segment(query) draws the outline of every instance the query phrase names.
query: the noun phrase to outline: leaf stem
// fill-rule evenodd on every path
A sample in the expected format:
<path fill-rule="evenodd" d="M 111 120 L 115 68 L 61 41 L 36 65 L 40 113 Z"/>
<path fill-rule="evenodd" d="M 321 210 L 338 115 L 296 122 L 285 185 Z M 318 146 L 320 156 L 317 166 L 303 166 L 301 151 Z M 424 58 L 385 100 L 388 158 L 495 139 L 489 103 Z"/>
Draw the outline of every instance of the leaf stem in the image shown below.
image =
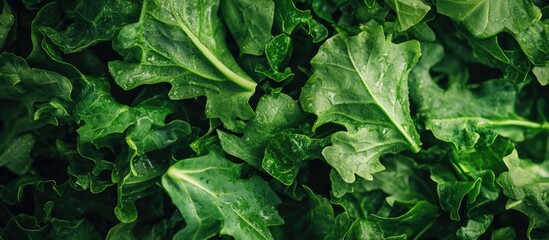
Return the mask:
<path fill-rule="evenodd" d="M 526 120 L 503 120 L 497 121 L 491 120 L 490 119 L 489 124 L 495 126 L 515 126 L 528 128 L 544 130 L 549 130 L 549 122 L 539 123 L 534 122 Z"/>
<path fill-rule="evenodd" d="M 230 69 L 224 64 L 212 53 L 208 47 L 203 44 L 200 40 L 182 20 L 176 16 L 174 16 L 179 26 L 191 40 L 193 43 L 204 55 L 217 69 L 231 81 L 248 91 L 254 91 L 257 84 L 252 79 L 247 76 L 241 76 L 236 73 Z M 171 6 L 173 12 L 177 12 L 173 8 L 175 6 Z"/>

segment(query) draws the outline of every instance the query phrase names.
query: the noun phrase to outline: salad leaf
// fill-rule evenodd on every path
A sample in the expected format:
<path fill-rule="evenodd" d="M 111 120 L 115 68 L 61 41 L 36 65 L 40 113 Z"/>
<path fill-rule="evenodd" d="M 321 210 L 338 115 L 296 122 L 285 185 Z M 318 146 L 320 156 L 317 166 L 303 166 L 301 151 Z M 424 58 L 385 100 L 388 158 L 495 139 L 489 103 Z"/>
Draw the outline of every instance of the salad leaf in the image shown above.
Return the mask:
<path fill-rule="evenodd" d="M 14 139 L 12 143 L 7 146 L 7 147 L 0 156 L 0 166 L 2 166 L 17 174 L 22 175 L 27 172 L 30 168 L 32 163 L 32 159 L 30 153 L 36 141 L 34 137 L 30 134 L 26 134 L 21 136 Z"/>
<path fill-rule="evenodd" d="M 444 141 L 453 143 L 458 151 L 469 151 L 477 145 L 491 145 L 498 134 L 520 141 L 524 140 L 523 129 L 543 130 L 548 128 L 546 123 L 541 123 L 532 122 L 515 114 L 516 88 L 504 79 L 498 79 L 486 81 L 479 86 L 466 86 L 460 81 L 452 81 L 446 90 L 437 85 L 428 74 L 429 69 L 439 61 L 443 54 L 442 48 L 435 45 L 432 51 L 424 50 L 427 57 L 422 59 L 411 75 L 412 91 L 414 99 L 419 106 L 419 111 L 426 119 L 425 124 L 427 129 L 431 130 L 436 137 Z M 456 103 L 453 108 L 445 108 L 444 106 L 450 103 Z"/>
<path fill-rule="evenodd" d="M 448 16 L 454 20 L 464 24 L 465 26 L 475 37 L 484 38 L 492 36 L 504 30 L 517 34 L 536 22 L 541 18 L 541 10 L 530 1 L 526 0 L 507 0 L 504 3 L 492 0 L 469 0 L 467 1 L 436 1 L 437 11 L 441 14 Z"/>
<path fill-rule="evenodd" d="M 219 2 L 215 1 L 186 2 L 170 1 L 163 3 L 152 1 L 144 1 L 142 12 L 139 22 L 125 26 L 117 36 L 115 48 L 125 57 L 126 61 L 114 61 L 109 63 L 109 68 L 114 77 L 117 84 L 126 89 L 131 89 L 144 84 L 151 84 L 163 82 L 168 82 L 173 85 L 169 95 L 171 99 L 186 99 L 201 96 L 207 96 L 206 116 L 220 118 L 229 129 L 240 129 L 236 118 L 247 119 L 253 116 L 253 112 L 248 103 L 249 99 L 254 91 L 256 84 L 238 65 L 230 53 L 225 43 L 225 36 L 222 31 L 221 22 L 216 13 L 219 7 Z"/>
<path fill-rule="evenodd" d="M 0 240 L 23 239 L 107 239 L 111 240 L 166 239 L 322 239 L 326 240 L 385 239 L 546 239 L 549 234 L 549 114 L 548 4 L 539 0 L 271 0 L 75 0 L 0 0 Z"/>
<path fill-rule="evenodd" d="M 532 71 L 542 86 L 543 85 L 547 85 L 549 77 L 549 58 L 547 53 L 547 49 L 549 46 L 549 23 L 546 21 L 539 21 L 538 23 L 531 26 L 527 29 L 519 34 L 515 35 L 517 41 L 528 58 L 534 65 Z"/>
<path fill-rule="evenodd" d="M 228 1 L 222 1 L 221 9 L 222 9 L 226 24 L 239 47 L 242 53 L 246 54 L 259 55 L 263 53 L 265 46 L 272 37 L 271 32 L 271 28 L 273 24 L 274 14 L 274 2 L 267 0 L 256 1 L 242 0 L 232 0 Z"/>
<path fill-rule="evenodd" d="M 315 73 L 305 86 L 300 97 L 303 106 L 306 111 L 316 114 L 318 118 L 315 123 L 316 127 L 331 122 L 344 125 L 348 132 L 340 132 L 332 136 L 333 146 L 327 147 L 323 152 L 324 157 L 339 173 L 345 181 L 351 183 L 355 181 L 355 174 L 367 179 L 372 179 L 371 174 L 384 169 L 378 161 L 379 156 L 388 153 L 394 153 L 407 149 L 418 152 L 421 144 L 409 113 L 407 78 L 408 73 L 420 56 L 419 42 L 411 41 L 399 44 L 393 44 L 385 37 L 381 26 L 371 22 L 359 35 L 352 37 L 337 35 L 326 41 L 312 61 Z M 340 79 L 343 81 L 335 82 L 331 79 Z M 365 44 L 370 48 L 362 48 Z"/>
<path fill-rule="evenodd" d="M 134 22 L 138 19 L 141 1 L 139 0 L 129 0 L 117 1 L 113 0 L 105 1 L 97 1 L 81 0 L 76 2 L 74 7 L 67 14 L 74 22 L 62 31 L 58 31 L 52 28 L 46 28 L 44 32 L 54 44 L 58 45 L 63 52 L 69 53 L 81 51 L 84 49 L 101 41 L 111 40 L 115 32 L 123 26 Z"/>
<path fill-rule="evenodd" d="M 280 201 L 266 182 L 257 176 L 247 179 L 241 178 L 242 165 L 231 163 L 219 153 L 214 151 L 203 157 L 182 160 L 170 168 L 162 178 L 162 185 L 170 195 L 186 221 L 187 225 L 184 229 L 176 234 L 175 239 L 187 239 L 188 237 L 201 239 L 215 236 L 218 232 L 242 239 L 274 239 L 267 227 L 282 224 L 283 221 L 275 210 Z"/>
<path fill-rule="evenodd" d="M 477 239 L 485 232 L 492 222 L 493 218 L 493 216 L 489 215 L 484 215 L 478 219 L 473 219 L 469 220 L 466 226 L 459 229 L 457 233 L 457 237 L 460 239 Z"/>
<path fill-rule="evenodd" d="M 269 142 L 274 136 L 283 131 L 298 127 L 304 117 L 302 112 L 295 100 L 284 94 L 277 94 L 275 95 L 266 95 L 259 101 L 256 112 L 256 116 L 248 124 L 243 134 L 242 138 L 220 131 L 218 132 L 221 145 L 224 151 L 245 161 L 251 165 L 260 168 L 262 163 L 265 150 Z"/>
<path fill-rule="evenodd" d="M 385 2 L 397 13 L 397 31 L 404 31 L 417 24 L 422 20 L 429 11 L 431 9 L 429 5 L 425 4 L 422 0 L 390 0 Z"/>
<path fill-rule="evenodd" d="M 325 26 L 320 23 L 314 19 L 309 10 L 304 11 L 297 9 L 293 1 L 289 0 L 275 0 L 275 16 L 274 20 L 275 25 L 279 27 L 281 31 L 289 35 L 291 35 L 296 28 L 302 24 L 306 24 L 308 29 L 308 33 L 312 38 L 314 42 L 319 42 L 325 39 L 328 35 L 328 31 Z"/>
<path fill-rule="evenodd" d="M 547 198 L 549 189 L 547 187 L 549 166 L 546 162 L 539 164 L 532 163 L 531 161 L 519 159 L 517 151 L 513 151 L 510 155 L 503 159 L 509 171 L 501 174 L 498 178 L 498 183 L 503 189 L 503 193 L 509 197 L 506 208 L 511 209 L 515 209 L 527 215 L 529 219 L 528 236 L 534 230 L 538 228 L 545 228 L 548 223 L 547 217 L 549 212 L 549 208 L 547 205 Z"/>

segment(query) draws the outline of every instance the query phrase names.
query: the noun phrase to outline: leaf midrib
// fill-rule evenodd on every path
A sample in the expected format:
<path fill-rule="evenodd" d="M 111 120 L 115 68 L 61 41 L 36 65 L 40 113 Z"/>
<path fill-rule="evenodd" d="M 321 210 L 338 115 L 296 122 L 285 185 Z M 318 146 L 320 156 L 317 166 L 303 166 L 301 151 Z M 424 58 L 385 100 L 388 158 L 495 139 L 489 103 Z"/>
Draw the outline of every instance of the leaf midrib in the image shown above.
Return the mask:
<path fill-rule="evenodd" d="M 189 37 L 193 43 L 214 66 L 224 75 L 231 81 L 244 89 L 248 91 L 254 91 L 257 84 L 252 80 L 247 77 L 243 77 L 239 75 L 230 69 L 225 65 L 203 44 L 199 40 L 185 23 L 178 17 L 174 16 L 178 25 L 185 33 Z M 170 5 L 172 12 L 176 12 L 172 2 Z"/>
<path fill-rule="evenodd" d="M 470 121 L 484 122 L 484 125 L 488 125 L 497 127 L 500 126 L 514 126 L 528 128 L 536 129 L 549 130 L 549 123 L 538 123 L 523 119 L 515 119 L 497 120 L 493 120 L 488 118 L 480 117 L 449 117 L 447 118 L 437 118 L 429 119 L 430 122 L 435 121 L 449 121 L 453 120 Z"/>
<path fill-rule="evenodd" d="M 199 182 L 195 181 L 192 177 L 188 176 L 185 174 L 186 172 L 193 173 L 203 172 L 208 170 L 210 169 L 214 169 L 214 167 L 210 167 L 205 169 L 199 170 L 194 170 L 184 171 L 176 170 L 172 169 L 168 170 L 168 175 L 173 176 L 187 182 L 212 196 L 214 199 L 222 204 L 227 204 L 219 198 L 216 194 L 206 187 L 204 186 Z M 258 229 L 250 222 L 243 216 L 233 208 L 229 206 L 229 208 L 233 212 L 261 236 L 265 239 L 270 239 L 270 238 L 264 235 L 260 229 Z"/>
<path fill-rule="evenodd" d="M 383 105 L 381 105 L 379 100 L 371 91 L 369 87 L 361 73 L 360 73 L 350 52 L 349 53 L 350 47 L 348 41 L 344 41 L 346 46 L 347 54 L 353 66 L 354 70 L 360 78 L 364 86 L 368 92 L 375 104 L 378 105 L 383 112 L 389 119 L 397 129 L 410 145 L 412 152 L 416 152 L 420 151 L 420 147 L 406 131 L 401 127 L 399 123 L 397 123 L 395 118 L 385 109 Z M 367 62 L 368 69 L 371 62 L 372 54 L 369 54 Z M 374 46 L 373 43 L 371 49 L 373 50 Z M 385 45 L 385 42 L 382 44 Z"/>

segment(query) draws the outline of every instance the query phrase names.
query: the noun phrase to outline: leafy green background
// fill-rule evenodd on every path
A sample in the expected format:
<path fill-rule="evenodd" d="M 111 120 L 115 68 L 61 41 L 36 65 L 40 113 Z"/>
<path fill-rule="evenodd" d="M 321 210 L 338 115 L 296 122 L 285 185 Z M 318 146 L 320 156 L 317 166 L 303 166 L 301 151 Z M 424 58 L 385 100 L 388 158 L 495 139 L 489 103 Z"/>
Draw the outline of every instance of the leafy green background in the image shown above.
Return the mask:
<path fill-rule="evenodd" d="M 205 0 L 188 1 L 172 0 L 0 0 L 0 240 L 23 239 L 351 239 L 547 239 L 549 228 L 549 5 L 543 0 Z"/>

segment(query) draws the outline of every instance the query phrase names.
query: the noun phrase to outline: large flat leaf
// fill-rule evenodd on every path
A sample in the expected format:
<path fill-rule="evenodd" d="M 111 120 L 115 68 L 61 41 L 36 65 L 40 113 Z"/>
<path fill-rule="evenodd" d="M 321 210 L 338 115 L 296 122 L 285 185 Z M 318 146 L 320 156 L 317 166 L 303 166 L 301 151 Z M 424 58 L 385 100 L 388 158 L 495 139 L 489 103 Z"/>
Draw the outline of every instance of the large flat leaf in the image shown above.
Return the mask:
<path fill-rule="evenodd" d="M 385 37 L 381 26 L 371 23 L 363 27 L 363 31 L 358 36 L 348 37 L 340 34 L 333 37 L 323 44 L 311 63 L 314 69 L 314 74 L 304 87 L 300 97 L 304 110 L 319 116 L 315 123 L 316 127 L 331 122 L 346 126 L 347 132 L 335 133 L 332 137 L 333 146 L 327 148 L 322 152 L 329 164 L 338 171 L 345 181 L 350 183 L 355 180 L 355 174 L 365 178 L 371 179 L 370 175 L 383 169 L 378 160 L 380 156 L 386 153 L 401 151 L 407 149 L 418 152 L 421 144 L 410 115 L 407 77 L 411 68 L 419 58 L 420 51 L 418 42 L 412 41 L 395 44 Z"/>
<path fill-rule="evenodd" d="M 271 28 L 273 24 L 274 14 L 274 2 L 270 0 L 228 0 L 226 1 L 221 1 L 223 7 L 221 7 L 225 21 L 229 30 L 236 41 L 242 53 L 256 55 L 262 55 L 266 45 L 272 37 Z"/>
<path fill-rule="evenodd" d="M 253 112 L 247 101 L 254 92 L 256 84 L 238 65 L 227 47 L 222 24 L 217 14 L 219 6 L 219 1 L 179 1 L 167 0 L 159 1 L 145 0 L 143 6 L 142 13 L 138 23 L 128 25 L 123 28 L 115 41 L 115 47 L 124 57 L 126 61 L 115 61 L 109 63 L 110 71 L 119 85 L 125 89 L 131 89 L 144 84 L 153 84 L 163 82 L 169 82 L 172 86 L 169 96 L 173 99 L 186 99 L 205 95 L 208 99 L 206 106 L 206 115 L 210 118 L 220 118 L 228 129 L 237 129 L 239 125 L 237 119 L 248 119 L 253 116 Z"/>
<path fill-rule="evenodd" d="M 441 14 L 448 16 L 454 20 L 464 24 L 467 29 L 476 37 L 484 38 L 492 36 L 502 31 L 507 30 L 513 33 L 517 34 L 539 20 L 541 16 L 541 11 L 529 0 L 442 0 L 436 1 L 437 11 Z"/>
<path fill-rule="evenodd" d="M 246 179 L 240 178 L 243 165 L 232 163 L 217 152 L 212 152 L 206 156 L 182 160 L 172 166 L 162 178 L 162 185 L 170 196 L 185 219 L 186 227 L 176 235 L 174 239 L 205 239 L 215 236 L 219 230 L 221 234 L 233 236 L 237 239 L 273 239 L 268 226 L 281 225 L 283 221 L 278 214 L 276 209 L 280 201 L 267 182 L 256 176 Z"/>

